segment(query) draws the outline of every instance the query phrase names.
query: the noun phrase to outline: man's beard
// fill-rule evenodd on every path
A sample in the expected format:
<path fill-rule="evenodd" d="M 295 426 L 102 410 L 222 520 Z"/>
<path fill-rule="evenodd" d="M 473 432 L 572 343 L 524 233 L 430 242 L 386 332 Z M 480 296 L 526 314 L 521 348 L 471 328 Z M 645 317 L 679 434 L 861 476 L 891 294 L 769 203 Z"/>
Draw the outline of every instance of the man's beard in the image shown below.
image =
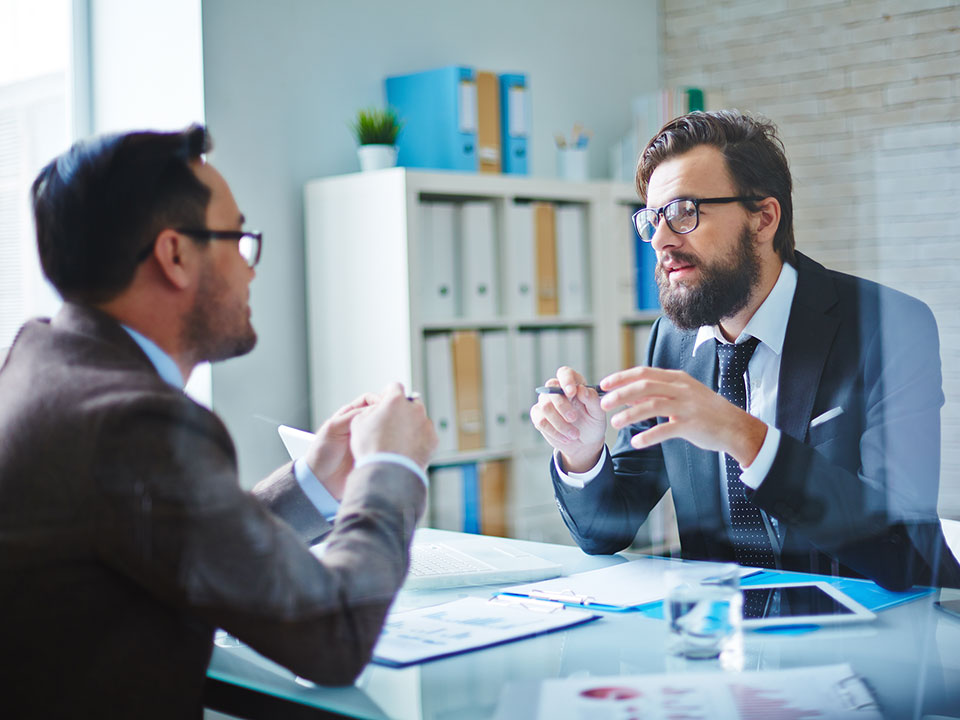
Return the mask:
<path fill-rule="evenodd" d="M 208 267 L 201 277 L 194 305 L 185 321 L 183 333 L 185 342 L 184 346 L 193 352 L 196 362 L 214 362 L 244 355 L 250 352 L 256 345 L 257 335 L 250 322 L 246 304 L 230 300 L 230 292 L 224 280 Z"/>
<path fill-rule="evenodd" d="M 721 259 L 709 265 L 705 264 L 695 256 L 681 252 L 669 252 L 671 258 L 699 269 L 700 277 L 696 284 L 687 285 L 682 282 L 672 288 L 667 274 L 658 263 L 655 269 L 655 275 L 659 290 L 659 299 L 664 313 L 678 329 L 690 330 L 719 324 L 722 319 L 731 317 L 748 305 L 752 292 L 760 277 L 760 262 L 753 237 L 748 228 L 744 226 L 739 237 L 733 257 L 727 262 Z"/>

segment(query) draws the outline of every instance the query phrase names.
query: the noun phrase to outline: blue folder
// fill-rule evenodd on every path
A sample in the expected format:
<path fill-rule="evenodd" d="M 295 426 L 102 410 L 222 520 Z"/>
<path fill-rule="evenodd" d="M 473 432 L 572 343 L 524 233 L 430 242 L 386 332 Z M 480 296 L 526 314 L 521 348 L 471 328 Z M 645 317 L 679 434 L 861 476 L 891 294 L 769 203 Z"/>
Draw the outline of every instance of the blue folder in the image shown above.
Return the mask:
<path fill-rule="evenodd" d="M 502 172 L 506 174 L 515 174 L 524 175 L 528 174 L 528 140 L 530 129 L 530 104 L 525 74 L 502 74 L 499 76 L 500 88 L 502 161 Z M 520 108 L 513 105 L 517 102 L 521 103 Z M 512 116 L 516 122 L 511 122 Z M 521 88 L 523 92 L 516 92 Z"/>
<path fill-rule="evenodd" d="M 398 166 L 465 171 L 476 171 L 477 113 L 476 78 L 474 69 L 457 66 L 447 67 L 399 76 L 388 77 L 385 81 L 387 104 L 396 111 L 404 125 L 398 139 Z"/>
<path fill-rule="evenodd" d="M 656 253 L 651 243 L 642 241 L 634 226 L 633 230 L 634 244 L 636 302 L 636 310 L 656 310 L 660 309 L 658 289 L 655 278 L 654 271 L 656 264 Z"/>

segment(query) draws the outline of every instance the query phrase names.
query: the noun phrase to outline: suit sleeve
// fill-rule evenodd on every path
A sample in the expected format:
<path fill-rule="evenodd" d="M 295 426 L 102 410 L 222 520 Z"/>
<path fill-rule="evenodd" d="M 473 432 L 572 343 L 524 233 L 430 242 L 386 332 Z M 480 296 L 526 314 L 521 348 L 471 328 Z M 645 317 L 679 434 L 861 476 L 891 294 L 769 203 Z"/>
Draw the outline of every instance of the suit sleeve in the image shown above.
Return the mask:
<path fill-rule="evenodd" d="M 257 492 L 267 504 L 238 486 L 234 449 L 223 426 L 211 413 L 167 398 L 133 402 L 112 414 L 100 431 L 101 445 L 93 457 L 104 459 L 96 469 L 98 495 L 95 510 L 97 549 L 104 562 L 175 610 L 187 611 L 214 626 L 223 627 L 263 654 L 301 676 L 322 684 L 349 684 L 369 660 L 387 610 L 406 573 L 410 540 L 425 503 L 425 489 L 416 474 L 392 464 L 372 464 L 352 471 L 335 527 L 329 534 L 325 553 L 318 561 L 302 540 L 325 528 L 307 512 L 299 514 L 289 470 L 283 470 Z M 267 505 L 292 518 L 301 535 L 271 512 Z"/>
<path fill-rule="evenodd" d="M 952 557 L 942 555 L 936 508 L 940 452 L 940 408 L 943 402 L 937 328 L 931 312 L 923 303 L 895 298 L 883 307 L 882 321 L 862 333 L 857 381 L 851 385 L 844 413 L 820 427 L 811 428 L 805 443 L 784 433 L 771 470 L 752 498 L 754 502 L 842 563 L 890 589 L 902 589 L 917 583 L 937 583 L 939 567 L 952 576 Z"/>

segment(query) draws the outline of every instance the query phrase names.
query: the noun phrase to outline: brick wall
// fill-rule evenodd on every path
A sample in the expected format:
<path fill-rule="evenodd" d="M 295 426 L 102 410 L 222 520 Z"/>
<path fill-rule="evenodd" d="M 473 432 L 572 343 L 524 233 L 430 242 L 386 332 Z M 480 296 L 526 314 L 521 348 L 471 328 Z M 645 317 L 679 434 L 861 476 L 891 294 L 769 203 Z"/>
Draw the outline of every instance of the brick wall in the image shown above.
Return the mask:
<path fill-rule="evenodd" d="M 664 86 L 693 85 L 707 89 L 709 108 L 733 107 L 765 114 L 779 125 L 795 179 L 795 224 L 798 248 L 830 267 L 880 281 L 923 299 L 935 312 L 940 331 L 945 394 L 940 515 L 960 519 L 960 0 L 661 0 Z"/>

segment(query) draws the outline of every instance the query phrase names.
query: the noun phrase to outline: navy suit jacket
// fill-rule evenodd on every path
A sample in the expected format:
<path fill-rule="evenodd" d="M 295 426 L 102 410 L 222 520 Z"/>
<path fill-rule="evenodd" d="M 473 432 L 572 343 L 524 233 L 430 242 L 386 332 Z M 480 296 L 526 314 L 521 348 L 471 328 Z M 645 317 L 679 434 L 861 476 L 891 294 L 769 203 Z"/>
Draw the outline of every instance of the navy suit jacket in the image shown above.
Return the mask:
<path fill-rule="evenodd" d="M 782 567 L 793 570 L 867 577 L 892 590 L 919 583 L 960 586 L 960 568 L 944 542 L 936 511 L 939 478 L 941 385 L 938 331 L 931 310 L 919 300 L 875 283 L 826 269 L 798 252 L 796 263 L 798 281 L 784 340 L 777 397 L 776 426 L 783 434 L 772 468 L 757 491 L 747 493 L 754 503 L 778 520 L 783 532 Z M 563 518 L 578 544 L 588 553 L 614 553 L 628 546 L 649 512 L 669 488 L 675 504 L 683 556 L 692 559 L 733 560 L 734 556 L 721 501 L 718 455 L 678 438 L 638 452 L 629 445 L 630 438 L 662 418 L 623 428 L 599 475 L 580 490 L 561 482 L 551 461 L 554 488 Z M 692 355 L 697 332 L 680 330 L 664 317 L 653 324 L 646 364 L 685 371 L 711 388 L 717 388 L 715 340 L 707 342 Z M 843 411 L 812 427 L 810 421 L 837 407 Z"/>

